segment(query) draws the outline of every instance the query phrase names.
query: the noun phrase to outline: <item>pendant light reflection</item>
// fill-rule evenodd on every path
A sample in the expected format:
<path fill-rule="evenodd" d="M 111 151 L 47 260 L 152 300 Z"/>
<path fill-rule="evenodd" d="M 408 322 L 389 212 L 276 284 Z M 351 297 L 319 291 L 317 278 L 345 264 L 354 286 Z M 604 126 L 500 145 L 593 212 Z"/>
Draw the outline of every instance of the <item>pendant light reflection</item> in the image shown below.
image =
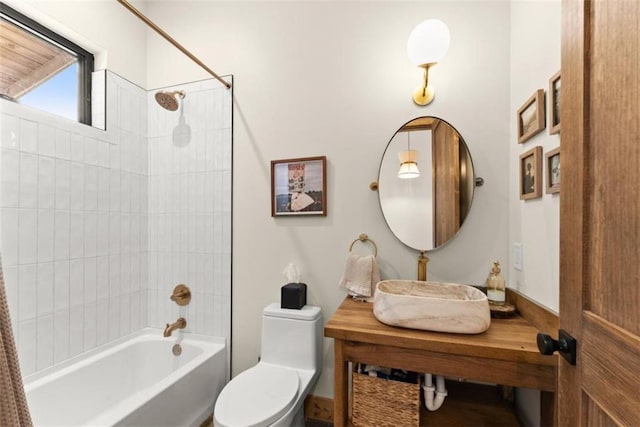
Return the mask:
<path fill-rule="evenodd" d="M 410 146 L 410 136 L 411 132 L 409 131 L 405 133 L 407 133 L 407 150 L 402 151 L 398 153 L 398 155 L 400 162 L 400 167 L 398 173 L 398 178 L 403 179 L 413 179 L 419 177 L 420 173 L 417 162 L 418 150 L 412 150 Z"/>

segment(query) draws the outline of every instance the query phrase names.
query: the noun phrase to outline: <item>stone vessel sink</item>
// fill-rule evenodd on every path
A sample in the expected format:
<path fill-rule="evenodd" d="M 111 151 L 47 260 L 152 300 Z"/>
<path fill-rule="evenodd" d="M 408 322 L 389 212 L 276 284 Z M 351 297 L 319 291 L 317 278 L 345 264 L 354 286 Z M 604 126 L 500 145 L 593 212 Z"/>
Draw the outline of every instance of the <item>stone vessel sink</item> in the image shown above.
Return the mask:
<path fill-rule="evenodd" d="M 412 280 L 384 280 L 377 284 L 374 297 L 373 310 L 374 315 L 380 322 L 393 326 L 432 331 L 454 333 L 475 334 L 486 331 L 490 325 L 490 311 L 487 296 L 479 290 L 471 286 L 453 283 L 416 281 Z"/>

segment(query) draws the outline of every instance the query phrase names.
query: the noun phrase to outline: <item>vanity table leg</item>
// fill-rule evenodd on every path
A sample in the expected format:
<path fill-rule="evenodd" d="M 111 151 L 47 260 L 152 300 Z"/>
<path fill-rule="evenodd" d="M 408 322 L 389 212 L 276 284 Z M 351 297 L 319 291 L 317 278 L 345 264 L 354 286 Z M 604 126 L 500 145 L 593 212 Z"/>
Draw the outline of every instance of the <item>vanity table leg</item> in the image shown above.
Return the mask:
<path fill-rule="evenodd" d="M 334 373 L 334 427 L 344 427 L 347 423 L 347 419 L 348 415 L 347 411 L 348 405 L 348 363 L 344 357 L 343 340 L 335 339 L 334 344 L 334 362 L 335 366 Z"/>

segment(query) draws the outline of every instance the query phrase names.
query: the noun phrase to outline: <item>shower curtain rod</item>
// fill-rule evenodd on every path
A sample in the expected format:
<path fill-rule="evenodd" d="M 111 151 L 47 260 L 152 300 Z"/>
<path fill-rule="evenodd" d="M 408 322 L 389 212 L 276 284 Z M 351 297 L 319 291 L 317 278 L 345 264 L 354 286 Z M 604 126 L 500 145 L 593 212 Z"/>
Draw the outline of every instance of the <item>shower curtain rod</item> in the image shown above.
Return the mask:
<path fill-rule="evenodd" d="M 228 89 L 230 89 L 231 85 L 223 79 L 207 66 L 199 59 L 163 30 L 149 19 L 126 0 L 116 0 L 145 23 L 164 38 L 172 44 L 189 58 L 208 72 Z"/>

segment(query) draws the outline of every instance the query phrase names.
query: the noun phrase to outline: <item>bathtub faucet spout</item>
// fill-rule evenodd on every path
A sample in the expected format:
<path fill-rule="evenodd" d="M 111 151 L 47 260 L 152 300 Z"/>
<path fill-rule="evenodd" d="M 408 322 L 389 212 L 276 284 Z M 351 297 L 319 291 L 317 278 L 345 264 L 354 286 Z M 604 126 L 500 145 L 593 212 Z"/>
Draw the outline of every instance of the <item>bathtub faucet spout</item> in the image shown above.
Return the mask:
<path fill-rule="evenodd" d="M 182 317 L 181 317 L 177 319 L 177 321 L 171 324 L 167 323 L 163 333 L 163 337 L 167 337 L 171 336 L 172 332 L 177 329 L 183 329 L 185 328 L 187 324 L 186 320 Z"/>

